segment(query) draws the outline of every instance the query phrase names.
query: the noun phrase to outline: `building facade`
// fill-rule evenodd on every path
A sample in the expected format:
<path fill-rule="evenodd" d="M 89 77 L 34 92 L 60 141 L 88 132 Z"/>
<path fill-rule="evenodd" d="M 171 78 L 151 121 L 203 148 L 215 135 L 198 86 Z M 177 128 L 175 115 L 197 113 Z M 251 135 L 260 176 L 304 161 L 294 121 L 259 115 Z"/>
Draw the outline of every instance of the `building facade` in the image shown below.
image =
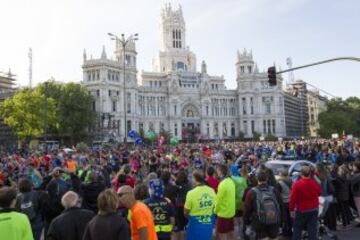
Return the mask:
<path fill-rule="evenodd" d="M 313 91 L 308 91 L 307 98 L 308 105 L 309 123 L 309 128 L 310 136 L 313 137 L 318 137 L 318 130 L 320 129 L 319 118 L 319 114 L 327 109 L 326 105 L 328 101 L 329 100 L 325 97 L 320 95 L 319 91 L 317 90 L 311 90 Z"/>
<path fill-rule="evenodd" d="M 160 25 L 160 49 L 158 54 L 153 60 L 153 69 L 149 71 L 142 71 L 138 74 L 136 63 L 137 54 L 135 42 L 131 41 L 124 49 L 118 40 L 114 51 L 115 60 L 109 59 L 104 48 L 99 59 L 88 59 L 85 50 L 83 60 L 83 83 L 94 96 L 93 108 L 98 114 L 98 122 L 93 132 L 102 132 L 102 136 L 111 136 L 121 141 L 130 130 L 146 132 L 150 130 L 157 132 L 166 131 L 183 140 L 192 138 L 199 139 L 220 139 L 235 138 L 241 135 L 250 138 L 256 133 L 266 136 L 270 134 L 275 136 L 282 137 L 286 136 L 285 108 L 284 104 L 286 95 L 282 88 L 282 78 L 278 77 L 278 86 L 270 87 L 268 83 L 267 72 L 260 72 L 253 58 L 252 52 L 245 50 L 237 52 L 237 58 L 235 64 L 237 89 L 226 89 L 224 76 L 215 76 L 208 74 L 206 61 L 202 61 L 198 71 L 196 56 L 186 44 L 186 28 L 181 7 L 173 10 L 169 4 L 162 9 Z"/>
<path fill-rule="evenodd" d="M 0 103 L 14 94 L 16 90 L 15 85 L 15 80 L 12 75 L 10 69 L 9 72 L 5 74 L 0 74 Z M 17 140 L 16 136 L 12 130 L 8 125 L 4 124 L 3 118 L 0 115 L 0 149 L 1 151 L 2 147 L 7 147 L 16 146 Z"/>
<path fill-rule="evenodd" d="M 298 80 L 293 83 L 288 84 L 286 89 L 284 90 L 285 94 L 285 106 L 286 136 L 289 137 L 299 138 L 302 137 L 309 137 L 309 123 L 308 102 L 307 98 L 308 94 L 308 90 L 305 82 L 301 81 L 302 80 Z"/>

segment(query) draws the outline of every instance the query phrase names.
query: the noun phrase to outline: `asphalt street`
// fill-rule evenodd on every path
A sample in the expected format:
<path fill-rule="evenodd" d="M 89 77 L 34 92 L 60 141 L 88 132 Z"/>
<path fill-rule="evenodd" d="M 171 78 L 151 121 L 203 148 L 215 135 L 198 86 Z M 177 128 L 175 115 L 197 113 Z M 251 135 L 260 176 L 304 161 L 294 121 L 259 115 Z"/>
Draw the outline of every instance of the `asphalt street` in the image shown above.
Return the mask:
<path fill-rule="evenodd" d="M 343 240 L 359 240 L 360 238 L 360 227 L 356 227 L 354 226 L 358 223 L 354 223 L 352 229 L 347 231 L 337 231 L 337 233 L 338 239 Z"/>

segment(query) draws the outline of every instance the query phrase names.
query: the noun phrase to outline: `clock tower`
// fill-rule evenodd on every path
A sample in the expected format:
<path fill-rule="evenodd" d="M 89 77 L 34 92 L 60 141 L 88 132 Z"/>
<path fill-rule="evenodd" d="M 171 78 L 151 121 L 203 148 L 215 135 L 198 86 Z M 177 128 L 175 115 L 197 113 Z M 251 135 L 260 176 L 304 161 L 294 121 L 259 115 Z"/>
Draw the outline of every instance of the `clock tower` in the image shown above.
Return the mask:
<path fill-rule="evenodd" d="M 164 73 L 184 71 L 185 72 L 196 72 L 196 57 L 194 53 L 190 51 L 190 48 L 186 44 L 186 32 L 185 23 L 181 6 L 174 10 L 171 5 L 167 4 L 162 10 L 160 22 L 160 49 L 159 54 L 153 61 L 153 67 L 154 71 Z"/>

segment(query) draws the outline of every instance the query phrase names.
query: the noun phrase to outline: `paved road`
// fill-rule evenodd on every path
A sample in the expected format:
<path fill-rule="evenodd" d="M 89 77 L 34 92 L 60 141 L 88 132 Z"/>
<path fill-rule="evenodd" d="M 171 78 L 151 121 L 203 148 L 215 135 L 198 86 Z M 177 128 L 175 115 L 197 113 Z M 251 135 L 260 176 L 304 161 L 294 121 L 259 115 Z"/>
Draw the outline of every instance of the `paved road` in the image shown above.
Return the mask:
<path fill-rule="evenodd" d="M 339 240 L 359 240 L 360 238 L 360 227 L 356 227 L 354 226 L 358 223 L 353 223 L 354 227 L 350 230 L 346 231 L 339 231 L 337 232 Z"/>

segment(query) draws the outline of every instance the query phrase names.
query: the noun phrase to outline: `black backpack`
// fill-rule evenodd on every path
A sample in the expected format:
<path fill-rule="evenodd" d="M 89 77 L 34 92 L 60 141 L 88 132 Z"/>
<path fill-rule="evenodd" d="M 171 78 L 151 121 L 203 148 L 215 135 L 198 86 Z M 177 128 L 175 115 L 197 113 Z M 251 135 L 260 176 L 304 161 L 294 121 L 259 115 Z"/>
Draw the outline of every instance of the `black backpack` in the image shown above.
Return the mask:
<path fill-rule="evenodd" d="M 30 222 L 34 222 L 35 218 L 36 219 L 38 211 L 38 197 L 36 192 L 32 191 L 33 192 L 25 193 L 20 193 L 18 196 L 19 205 L 18 206 L 20 211 L 28 216 Z"/>
<path fill-rule="evenodd" d="M 267 225 L 275 225 L 280 223 L 280 214 L 281 216 L 280 206 L 276 197 L 273 187 L 270 186 L 266 188 L 262 188 L 254 187 L 253 189 L 256 194 L 256 216 L 260 224 Z"/>

